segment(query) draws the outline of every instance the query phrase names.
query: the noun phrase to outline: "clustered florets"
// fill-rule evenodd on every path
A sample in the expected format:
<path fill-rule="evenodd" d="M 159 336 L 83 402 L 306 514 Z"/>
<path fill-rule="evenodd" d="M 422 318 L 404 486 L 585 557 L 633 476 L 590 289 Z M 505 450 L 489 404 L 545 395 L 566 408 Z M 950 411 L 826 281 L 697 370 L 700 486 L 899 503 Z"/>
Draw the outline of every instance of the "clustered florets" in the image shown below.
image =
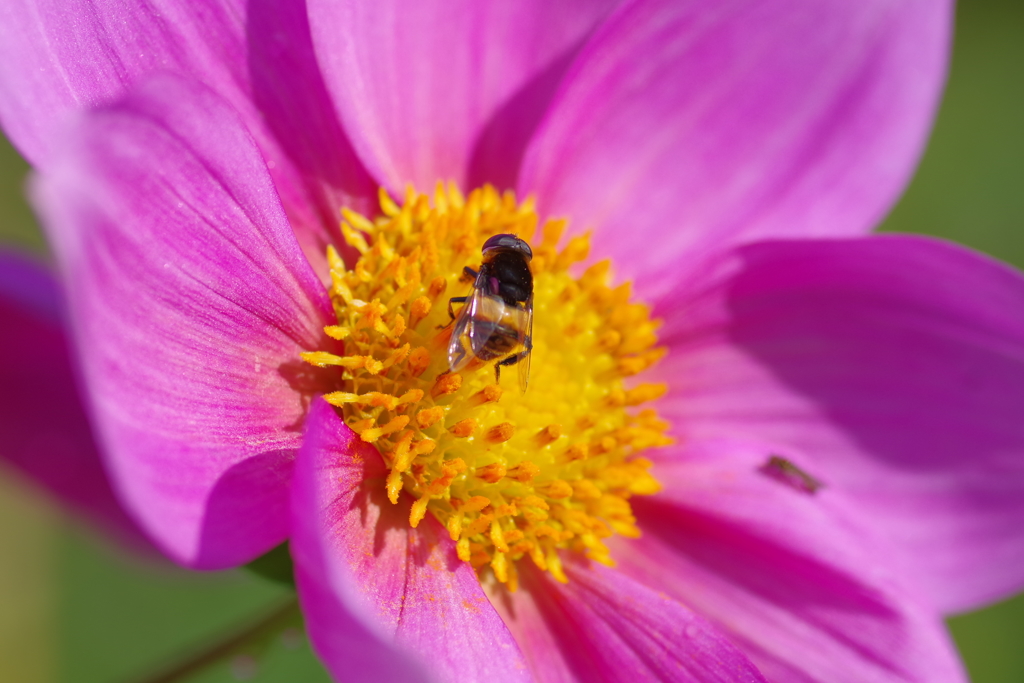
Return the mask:
<path fill-rule="evenodd" d="M 381 216 L 373 221 L 344 209 L 343 237 L 361 255 L 351 270 L 333 248 L 329 249 L 332 299 L 339 323 L 326 328 L 327 334 L 345 345 L 345 353 L 314 352 L 303 355 L 310 364 L 343 367 L 343 386 L 324 397 L 341 410 L 349 427 L 379 450 L 390 470 L 385 487 L 393 504 L 403 491 L 414 499 L 409 520 L 415 528 L 429 511 L 446 527 L 460 555 L 482 574 L 488 566 L 498 580 L 514 590 L 517 584 L 515 562 L 528 555 L 538 567 L 565 581 L 558 549 L 579 550 L 595 561 L 613 564 L 603 539 L 613 534 L 639 536 L 629 501 L 632 495 L 654 494 L 661 487 L 649 472 L 650 461 L 637 455 L 644 449 L 667 445 L 666 426 L 651 409 L 634 410 L 665 392 L 662 384 L 639 384 L 627 389 L 625 380 L 652 366 L 662 355 L 647 307 L 629 302 L 630 286 L 608 287 L 608 262 L 597 263 L 575 278 L 568 271 L 588 255 L 589 237 L 575 237 L 558 251 L 566 223 L 555 219 L 544 224 L 531 264 L 535 280 L 534 362 L 529 391 L 521 396 L 496 384 L 491 366 L 476 361 L 457 373 L 448 372 L 446 349 L 451 330 L 446 298 L 470 286 L 462 274 L 489 236 L 504 232 L 531 239 L 539 223 L 531 204 L 485 186 L 464 198 L 455 187 L 439 185 L 433 199 L 409 190 L 401 207 L 381 191 Z"/>

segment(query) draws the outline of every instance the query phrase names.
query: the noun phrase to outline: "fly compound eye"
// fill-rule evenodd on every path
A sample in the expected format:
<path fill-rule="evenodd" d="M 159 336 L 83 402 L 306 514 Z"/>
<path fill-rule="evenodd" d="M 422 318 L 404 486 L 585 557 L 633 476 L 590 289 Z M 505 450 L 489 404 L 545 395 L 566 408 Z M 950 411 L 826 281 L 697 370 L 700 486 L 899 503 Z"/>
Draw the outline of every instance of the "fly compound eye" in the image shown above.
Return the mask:
<path fill-rule="evenodd" d="M 517 244 L 516 250 L 521 252 L 526 260 L 528 261 L 532 259 L 532 250 L 528 244 L 523 240 L 516 238 Z"/>
<path fill-rule="evenodd" d="M 528 261 L 532 259 L 532 251 L 530 247 L 526 242 L 515 235 L 511 234 L 499 234 L 493 236 L 486 240 L 482 248 L 482 253 L 486 254 L 493 251 L 513 251 L 520 254 Z"/>

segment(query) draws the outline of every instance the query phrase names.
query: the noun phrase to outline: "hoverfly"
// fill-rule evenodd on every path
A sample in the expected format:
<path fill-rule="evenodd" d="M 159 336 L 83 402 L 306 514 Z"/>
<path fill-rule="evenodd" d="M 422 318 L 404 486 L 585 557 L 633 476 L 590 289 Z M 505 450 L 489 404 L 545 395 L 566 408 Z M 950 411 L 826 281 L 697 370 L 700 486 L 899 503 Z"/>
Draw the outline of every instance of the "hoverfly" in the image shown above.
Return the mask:
<path fill-rule="evenodd" d="M 468 365 L 473 358 L 486 362 L 498 359 L 495 365 L 496 382 L 500 380 L 501 366 L 518 365 L 520 390 L 525 392 L 528 383 L 532 345 L 533 309 L 533 278 L 529 266 L 533 251 L 525 241 L 512 234 L 497 234 L 486 240 L 482 248 L 483 261 L 478 272 L 466 266 L 464 273 L 474 281 L 472 295 L 449 298 L 448 313 L 455 322 L 448 348 L 449 371 L 456 372 Z M 452 307 L 456 302 L 464 304 L 456 317 Z"/>

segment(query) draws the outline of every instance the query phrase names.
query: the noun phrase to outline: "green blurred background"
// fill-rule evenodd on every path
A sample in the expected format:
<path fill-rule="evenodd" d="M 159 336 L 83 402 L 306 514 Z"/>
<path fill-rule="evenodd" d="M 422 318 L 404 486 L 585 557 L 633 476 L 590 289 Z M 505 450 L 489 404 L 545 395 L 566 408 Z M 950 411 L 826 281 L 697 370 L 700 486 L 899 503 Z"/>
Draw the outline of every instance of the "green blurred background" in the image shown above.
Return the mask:
<path fill-rule="evenodd" d="M 288 590 L 244 572 L 198 574 L 128 557 L 66 516 L 53 504 L 6 470 L 0 472 L 0 681 L 18 683 L 131 683 L 215 638 L 254 621 L 288 597 Z M 948 238 L 986 252 L 1024 269 L 1024 3 L 1020 0 L 964 0 L 957 10 L 957 31 L 950 82 L 930 147 L 908 192 L 884 225 L 883 230 L 926 233 Z M 1024 683 L 1024 599 L 1023 595 L 983 610 L 948 620 L 974 683 Z M 0 240 L 39 252 L 46 248 L 20 190 L 28 167 L 5 142 L 0 147 Z M 326 683 L 327 678 L 302 638 L 278 638 L 260 658 L 257 673 L 248 680 L 269 683 Z M 247 661 L 220 664 L 188 680 L 203 683 L 237 680 Z"/>

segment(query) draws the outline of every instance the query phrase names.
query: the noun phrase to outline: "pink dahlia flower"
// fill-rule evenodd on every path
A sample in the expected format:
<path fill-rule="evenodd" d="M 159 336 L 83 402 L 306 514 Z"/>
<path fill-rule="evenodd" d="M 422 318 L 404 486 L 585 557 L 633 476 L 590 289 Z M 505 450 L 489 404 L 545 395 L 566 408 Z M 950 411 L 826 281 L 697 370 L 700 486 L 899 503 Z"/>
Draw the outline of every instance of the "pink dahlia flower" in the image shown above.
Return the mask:
<path fill-rule="evenodd" d="M 188 567 L 217 568 L 243 564 L 289 538 L 309 634 L 329 670 L 340 680 L 963 681 L 964 676 L 939 616 L 1012 593 L 1024 584 L 1024 337 L 1024 279 L 1011 269 L 951 244 L 923 238 L 867 235 L 904 185 L 922 146 L 944 78 L 951 9 L 945 2 L 551 2 L 371 3 L 309 1 L 306 7 L 259 2 L 200 5 L 8 2 L 0 26 L 0 120 L 37 171 L 34 194 L 59 264 L 86 409 L 74 400 L 74 378 L 53 323 L 58 295 L 27 264 L 4 265 L 4 391 L 3 438 L 21 463 L 97 463 L 83 414 L 88 413 L 117 497 L 165 553 Z M 559 252 L 559 222 L 533 238 L 536 300 L 533 376 L 526 394 L 494 384 L 490 366 L 449 375 L 434 342 L 463 265 L 479 264 L 479 245 L 460 238 L 534 229 L 532 207 L 490 190 L 375 200 L 376 188 L 432 190 L 441 180 L 469 189 L 489 184 L 535 197 L 537 213 L 571 220 Z M 91 473 L 63 487 L 83 505 L 110 505 L 103 479 Z M 630 290 L 604 285 L 599 258 L 664 322 L 656 336 L 646 308 L 628 303 Z M 52 425 L 60 444 L 37 437 Z"/>

